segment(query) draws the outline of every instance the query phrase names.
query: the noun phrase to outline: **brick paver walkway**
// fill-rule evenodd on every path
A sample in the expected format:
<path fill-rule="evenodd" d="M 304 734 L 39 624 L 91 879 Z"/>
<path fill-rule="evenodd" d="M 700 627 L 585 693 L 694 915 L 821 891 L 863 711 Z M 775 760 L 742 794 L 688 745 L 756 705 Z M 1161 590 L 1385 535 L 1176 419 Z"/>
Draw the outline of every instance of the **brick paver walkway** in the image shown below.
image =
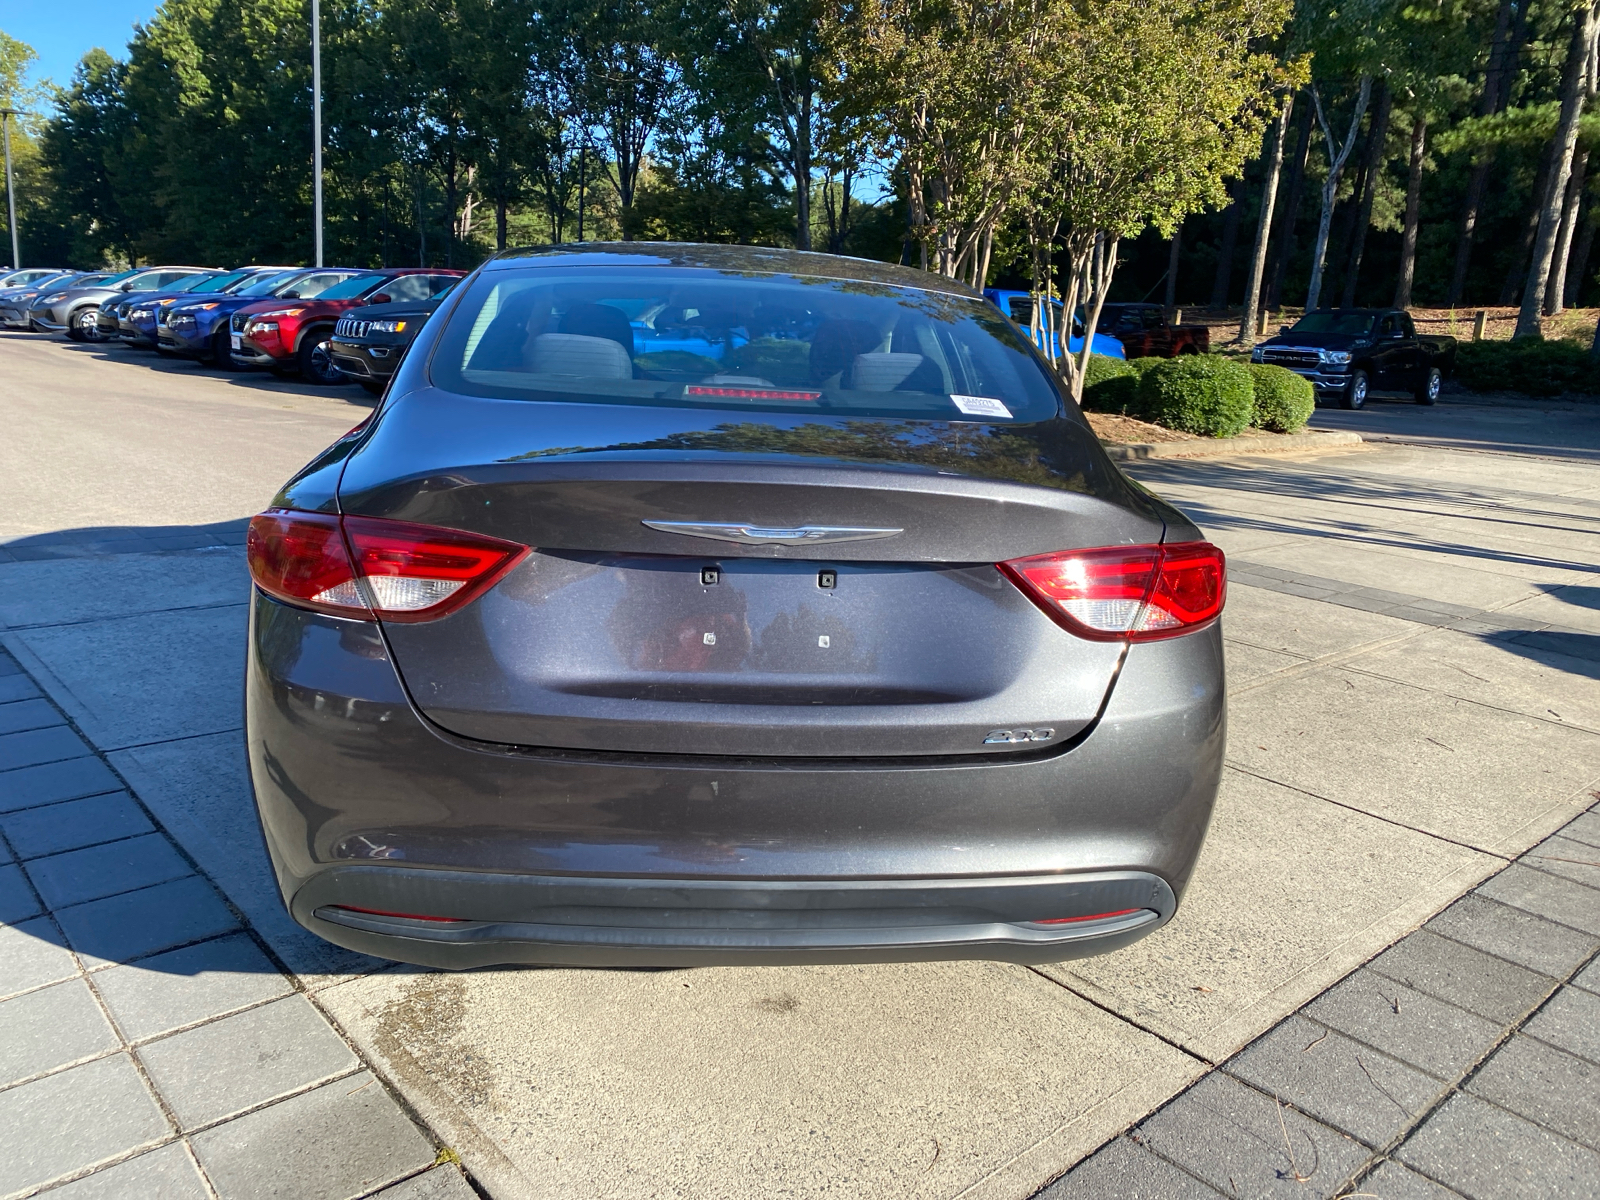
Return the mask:
<path fill-rule="evenodd" d="M 1294 1195 L 1308 1200 L 1359 1195 L 1395 1200 L 1574 1198 L 1600 1196 L 1600 847 L 1599 804 L 1278 1025 L 1039 1194 L 1039 1200 L 1100 1200 Z"/>
<path fill-rule="evenodd" d="M 274 960 L 264 944 L 8 655 L 0 651 L 0 1131 L 0 1197 L 46 1194 L 53 1200 L 297 1197 L 350 1198 L 381 1194 L 385 1200 L 467 1200 L 473 1192 L 448 1158 L 393 1097 L 314 1002 Z"/>

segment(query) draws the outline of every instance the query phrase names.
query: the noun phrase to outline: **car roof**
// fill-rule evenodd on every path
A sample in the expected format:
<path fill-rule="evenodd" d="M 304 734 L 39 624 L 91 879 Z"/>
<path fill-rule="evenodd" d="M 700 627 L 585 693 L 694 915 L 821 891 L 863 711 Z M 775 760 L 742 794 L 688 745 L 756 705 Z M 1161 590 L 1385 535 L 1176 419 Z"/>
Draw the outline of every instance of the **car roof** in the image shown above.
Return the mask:
<path fill-rule="evenodd" d="M 645 243 L 585 243 L 506 250 L 484 264 L 483 271 L 488 272 L 535 266 L 661 266 L 769 274 L 791 274 L 943 292 L 981 300 L 981 293 L 960 282 L 917 269 L 838 255 L 766 247 L 649 242 Z"/>

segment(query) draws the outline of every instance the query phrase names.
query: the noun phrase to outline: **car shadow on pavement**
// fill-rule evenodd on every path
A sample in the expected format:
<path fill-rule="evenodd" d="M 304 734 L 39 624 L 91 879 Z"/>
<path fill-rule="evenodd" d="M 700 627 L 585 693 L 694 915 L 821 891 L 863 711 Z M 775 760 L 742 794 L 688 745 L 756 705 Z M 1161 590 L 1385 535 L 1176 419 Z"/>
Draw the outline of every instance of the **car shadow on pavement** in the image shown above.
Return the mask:
<path fill-rule="evenodd" d="M 157 372 L 186 375 L 204 373 L 234 386 L 277 394 L 290 394 L 344 401 L 354 406 L 370 408 L 376 404 L 376 397 L 368 393 L 354 381 L 342 385 L 322 386 L 306 382 L 293 373 L 281 375 L 265 370 L 222 370 L 213 365 L 173 355 L 161 354 L 152 349 L 129 347 L 116 342 L 76 343 L 64 338 L 56 338 L 52 341 L 65 352 L 120 365 L 142 366 Z M 43 337 L 36 334 L 8 333 L 0 335 L 0 343 L 5 340 Z"/>

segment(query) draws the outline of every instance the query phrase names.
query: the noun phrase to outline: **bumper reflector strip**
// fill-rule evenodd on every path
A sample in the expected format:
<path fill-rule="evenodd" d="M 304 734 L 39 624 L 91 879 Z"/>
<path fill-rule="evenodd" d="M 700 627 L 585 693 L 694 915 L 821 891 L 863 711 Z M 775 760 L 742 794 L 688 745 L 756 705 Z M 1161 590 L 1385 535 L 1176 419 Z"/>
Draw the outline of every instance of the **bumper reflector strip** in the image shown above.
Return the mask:
<path fill-rule="evenodd" d="M 329 906 L 342 911 L 385 917 L 398 918 L 439 923 L 467 923 L 466 919 L 445 917 L 430 915 L 386 911 L 348 905 Z"/>
<path fill-rule="evenodd" d="M 1030 924 L 1047 925 L 1054 925 L 1084 922 L 1100 920 L 1123 916 L 1144 910 L 1133 908 L 1123 910 L 1083 916 L 1058 918 L 1036 919 Z"/>

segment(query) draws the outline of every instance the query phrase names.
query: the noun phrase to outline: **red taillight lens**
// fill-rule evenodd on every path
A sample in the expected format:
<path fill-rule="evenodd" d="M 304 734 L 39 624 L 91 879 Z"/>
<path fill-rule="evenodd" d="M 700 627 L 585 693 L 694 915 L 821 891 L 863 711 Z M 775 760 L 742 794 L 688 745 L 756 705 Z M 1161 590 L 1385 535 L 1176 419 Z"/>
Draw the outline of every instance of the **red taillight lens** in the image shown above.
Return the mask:
<path fill-rule="evenodd" d="M 327 613 L 369 620 L 374 619 L 355 581 L 354 572 L 337 515 L 273 510 L 251 519 L 247 539 L 247 559 L 254 583 L 269 595 L 288 603 Z"/>
<path fill-rule="evenodd" d="M 495 584 L 529 552 L 526 546 L 461 531 L 367 517 L 347 517 L 273 510 L 252 519 L 248 541 L 248 556 L 253 579 L 270 596 L 302 607 L 356 619 L 413 622 L 433 620 L 453 612 Z"/>
<path fill-rule="evenodd" d="M 1222 551 L 1208 542 L 1067 551 L 1001 563 L 998 568 L 1047 614 L 1075 635 L 1096 640 L 1153 640 L 1191 632 L 1212 622 L 1221 612 L 1225 599 L 1225 560 Z"/>

